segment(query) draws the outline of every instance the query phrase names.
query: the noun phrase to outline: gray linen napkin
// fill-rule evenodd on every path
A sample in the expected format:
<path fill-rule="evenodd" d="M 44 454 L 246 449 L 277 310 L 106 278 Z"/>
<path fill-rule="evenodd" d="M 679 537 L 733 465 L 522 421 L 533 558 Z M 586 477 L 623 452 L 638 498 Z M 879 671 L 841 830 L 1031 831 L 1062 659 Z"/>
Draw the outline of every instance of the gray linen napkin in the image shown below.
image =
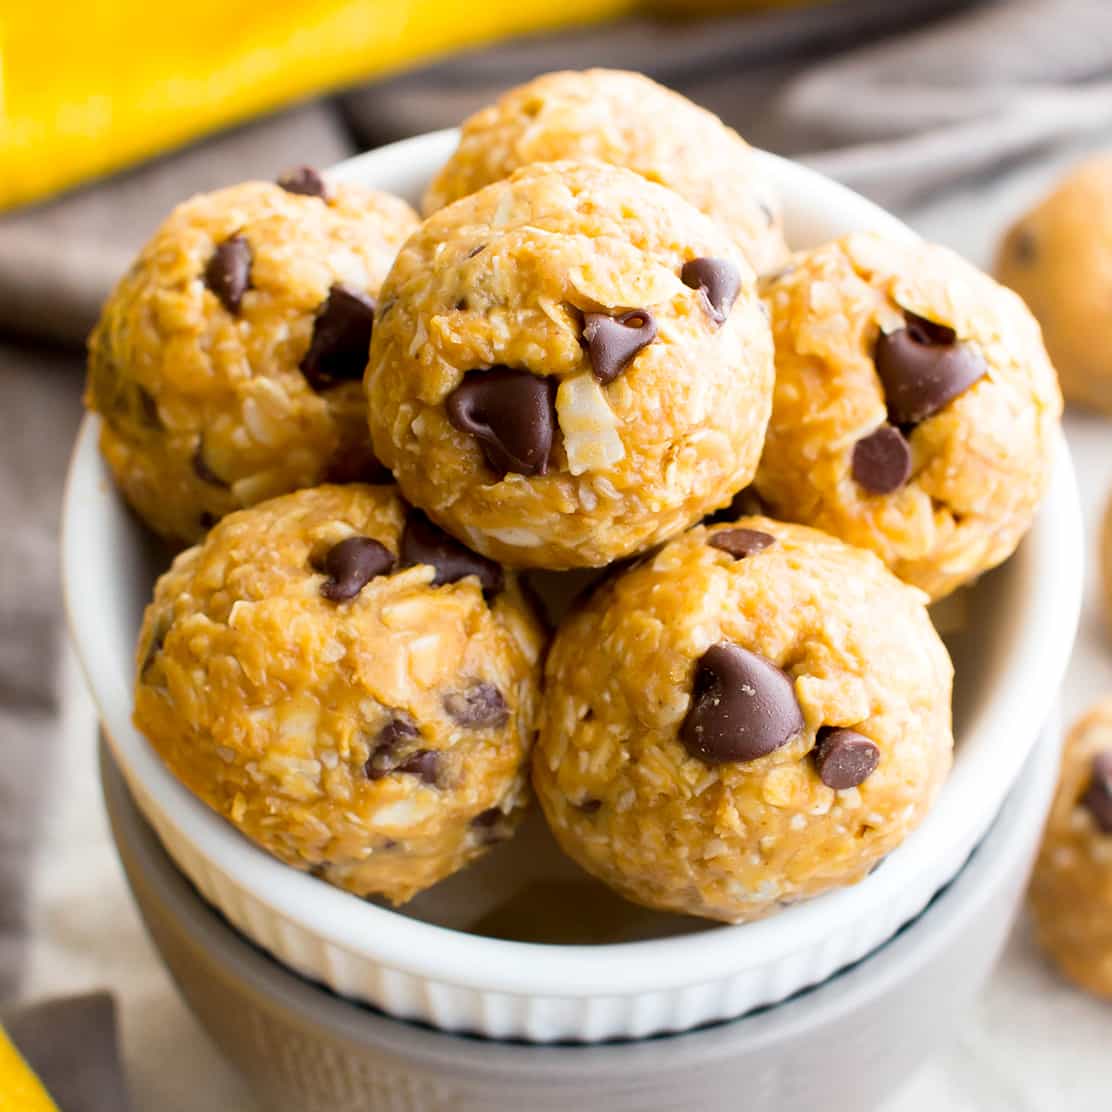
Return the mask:
<path fill-rule="evenodd" d="M 115 1003 L 107 993 L 96 993 L 3 1010 L 0 1018 L 13 1043 L 36 1074 L 62 1112 L 127 1112 L 130 1106 L 121 1068 Z"/>

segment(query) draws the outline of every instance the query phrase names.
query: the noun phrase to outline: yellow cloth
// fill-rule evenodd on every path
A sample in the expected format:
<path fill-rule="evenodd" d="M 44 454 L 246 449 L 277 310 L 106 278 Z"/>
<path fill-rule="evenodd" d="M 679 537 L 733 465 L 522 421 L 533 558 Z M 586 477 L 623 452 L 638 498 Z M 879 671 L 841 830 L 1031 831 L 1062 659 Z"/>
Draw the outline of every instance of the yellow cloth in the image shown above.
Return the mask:
<path fill-rule="evenodd" d="M 48 5 L 29 0 L 0 0 L 0 209 L 43 196 L 283 104 L 456 49 L 515 34 L 612 17 L 634 8 L 634 0 L 191 0 L 177 5 L 148 0 L 56 0 Z"/>
<path fill-rule="evenodd" d="M 58 1112 L 57 1108 L 15 1048 L 0 1027 L 0 1112 Z"/>

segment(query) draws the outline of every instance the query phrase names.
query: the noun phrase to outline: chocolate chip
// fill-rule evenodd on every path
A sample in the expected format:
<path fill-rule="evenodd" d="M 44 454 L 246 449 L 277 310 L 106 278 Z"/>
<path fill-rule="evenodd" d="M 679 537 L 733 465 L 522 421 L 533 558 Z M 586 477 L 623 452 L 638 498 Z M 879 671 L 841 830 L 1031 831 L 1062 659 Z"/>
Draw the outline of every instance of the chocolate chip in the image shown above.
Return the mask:
<path fill-rule="evenodd" d="M 696 666 L 691 706 L 681 729 L 682 742 L 690 755 L 710 765 L 728 762 L 749 762 L 772 752 L 788 742 L 803 729 L 803 717 L 790 677 L 766 658 L 727 641 L 722 641 L 708 649 Z"/>
<path fill-rule="evenodd" d="M 858 786 L 878 767 L 880 752 L 875 743 L 852 729 L 823 727 L 819 732 L 812 754 L 820 778 L 825 785 L 835 790 L 844 790 Z"/>
<path fill-rule="evenodd" d="M 586 345 L 595 378 L 604 385 L 611 383 L 623 372 L 636 355 L 656 338 L 657 326 L 654 317 L 646 310 L 633 309 L 615 317 L 602 313 L 593 312 L 584 314 L 583 339 Z"/>
<path fill-rule="evenodd" d="M 144 424 L 152 428 L 161 428 L 162 424 L 156 400 L 152 394 L 144 386 L 136 384 L 135 390 L 139 403 L 139 415 Z"/>
<path fill-rule="evenodd" d="M 336 284 L 331 287 L 328 297 L 317 310 L 310 345 L 300 364 L 300 370 L 312 389 L 319 392 L 330 388 L 341 382 L 360 380 L 366 367 L 375 314 L 375 303 L 372 298 L 351 286 Z"/>
<path fill-rule="evenodd" d="M 912 463 L 910 445 L 900 430 L 890 425 L 883 425 L 857 442 L 853 450 L 851 468 L 853 478 L 861 486 L 872 493 L 881 494 L 891 493 L 904 485 L 910 476 Z"/>
<path fill-rule="evenodd" d="M 376 781 L 391 773 L 398 764 L 397 750 L 408 741 L 419 736 L 418 729 L 413 721 L 407 717 L 395 716 L 384 725 L 376 736 L 373 749 L 364 766 L 364 772 L 369 780 Z"/>
<path fill-rule="evenodd" d="M 1102 832 L 1106 834 L 1112 834 L 1112 751 L 1104 751 L 1093 758 L 1090 782 L 1081 800 L 1082 804 L 1089 812 Z"/>
<path fill-rule="evenodd" d="M 485 249 L 487 245 L 486 243 L 482 243 L 475 246 L 468 251 L 465 257 L 467 260 L 475 257 Z"/>
<path fill-rule="evenodd" d="M 504 817 L 504 813 L 500 807 L 495 806 L 487 809 L 474 816 L 471 821 L 472 826 L 480 828 L 486 828 L 494 826 Z"/>
<path fill-rule="evenodd" d="M 191 460 L 192 468 L 197 477 L 209 484 L 223 488 L 227 488 L 229 484 L 212 470 L 204 456 L 204 447 L 203 436 L 198 441 Z"/>
<path fill-rule="evenodd" d="M 320 593 L 327 600 L 339 603 L 356 597 L 366 584 L 376 577 L 391 571 L 395 563 L 394 555 L 379 542 L 364 536 L 350 536 L 332 546 L 322 560 L 319 569 L 330 577 L 321 586 Z"/>
<path fill-rule="evenodd" d="M 555 405 L 555 379 L 505 367 L 497 367 L 488 371 L 471 371 L 446 400 L 447 415 L 452 425 L 459 430 L 474 436 L 479 442 L 487 463 L 499 474 L 543 475 L 547 472 L 557 424 Z"/>
<path fill-rule="evenodd" d="M 709 537 L 707 543 L 711 546 L 722 550 L 739 560 L 762 551 L 775 543 L 775 538 L 771 535 L 761 531 L 741 527 L 717 532 Z"/>
<path fill-rule="evenodd" d="M 602 800 L 595 798 L 587 798 L 573 805 L 582 813 L 588 815 L 593 815 L 598 813 L 602 806 Z"/>
<path fill-rule="evenodd" d="M 301 165 L 287 171 L 277 179 L 277 184 L 284 190 L 290 193 L 318 197 L 326 201 L 330 198 L 330 191 L 322 175 L 313 167 L 306 165 Z"/>
<path fill-rule="evenodd" d="M 207 263 L 204 274 L 205 285 L 221 302 L 230 313 L 238 314 L 244 294 L 249 287 L 252 258 L 250 245 L 243 235 L 237 234 L 219 244 Z"/>
<path fill-rule="evenodd" d="M 440 775 L 441 758 L 439 752 L 432 750 L 420 749 L 413 753 L 395 767 L 394 771 L 400 772 L 416 776 L 425 783 L 431 785 L 436 785 Z"/>
<path fill-rule="evenodd" d="M 501 727 L 508 721 L 509 713 L 504 697 L 496 687 L 489 683 L 479 682 L 462 691 L 451 691 L 443 697 L 443 706 L 448 715 L 462 726 L 476 729 Z"/>
<path fill-rule="evenodd" d="M 984 360 L 974 347 L 958 342 L 954 329 L 905 312 L 906 327 L 878 337 L 874 355 L 876 369 L 884 387 L 890 420 L 893 424 L 903 426 L 913 425 L 933 415 L 979 380 L 987 372 Z"/>
<path fill-rule="evenodd" d="M 495 806 L 481 812 L 472 818 L 470 825 L 480 836 L 482 842 L 488 844 L 509 839 L 513 834 L 513 826 L 510 815 L 503 812 L 500 807 Z"/>
<path fill-rule="evenodd" d="M 1016 229 L 1012 236 L 1011 243 L 1012 252 L 1018 262 L 1022 264 L 1032 263 L 1038 255 L 1037 239 L 1034 233 L 1030 228 L 1024 226 Z"/>
<path fill-rule="evenodd" d="M 499 564 L 473 551 L 437 527 L 421 511 L 411 510 L 407 518 L 400 545 L 401 566 L 427 565 L 434 568 L 433 586 L 452 583 L 473 575 L 477 577 L 484 593 L 488 598 L 500 593 L 504 586 L 504 572 Z"/>
<path fill-rule="evenodd" d="M 720 324 L 725 321 L 740 291 L 741 279 L 738 269 L 733 262 L 726 258 L 700 257 L 689 261 L 682 266 L 680 277 L 684 284 L 701 292 L 707 309 L 713 320 Z"/>

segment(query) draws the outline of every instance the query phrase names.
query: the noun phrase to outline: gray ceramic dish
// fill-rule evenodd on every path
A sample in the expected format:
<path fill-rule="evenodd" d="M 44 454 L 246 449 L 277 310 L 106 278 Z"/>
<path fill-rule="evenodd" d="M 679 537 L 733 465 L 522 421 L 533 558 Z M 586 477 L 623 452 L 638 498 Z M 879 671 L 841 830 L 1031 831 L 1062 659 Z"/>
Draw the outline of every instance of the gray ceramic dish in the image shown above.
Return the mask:
<path fill-rule="evenodd" d="M 564 1112 L 680 1112 L 814 1112 L 864 1112 L 897 1087 L 946 1036 L 974 998 L 997 958 L 1018 907 L 1057 774 L 1058 733 L 1048 729 L 987 836 L 957 877 L 912 924 L 864 961 L 781 1005 L 702 1030 L 636 1042 L 589 1046 L 531 1046 L 467 1038 L 405 1023 L 347 1001 L 292 974 L 245 941 L 203 902 L 176 870 L 136 809 L 118 772 L 102 748 L 102 772 L 112 828 L 130 885 L 155 943 L 191 1007 L 214 1040 L 249 1081 L 267 1112 Z"/>

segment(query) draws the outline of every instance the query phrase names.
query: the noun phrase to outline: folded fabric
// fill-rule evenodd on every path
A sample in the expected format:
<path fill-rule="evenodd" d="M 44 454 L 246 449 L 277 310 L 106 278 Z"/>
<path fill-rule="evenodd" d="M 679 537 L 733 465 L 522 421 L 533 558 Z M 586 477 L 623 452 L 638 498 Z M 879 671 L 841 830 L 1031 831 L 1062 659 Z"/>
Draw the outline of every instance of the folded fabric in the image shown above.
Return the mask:
<path fill-rule="evenodd" d="M 125 1086 L 119 1051 L 115 1002 L 106 992 L 52 1000 L 0 1014 L 10 1040 L 6 1040 L 0 1030 L 0 1112 L 127 1112 L 130 1105 Z"/>
<path fill-rule="evenodd" d="M 0 98 L 0 209 L 40 197 L 310 94 L 334 88 L 463 46 L 525 31 L 608 18 L 632 7 L 632 0 L 306 0 L 196 0 L 184 5 L 153 5 L 142 0 L 66 0 L 52 6 L 48 19 L 36 3 L 6 4 L 0 40 L 0 70 L 4 75 L 4 96 Z"/>

